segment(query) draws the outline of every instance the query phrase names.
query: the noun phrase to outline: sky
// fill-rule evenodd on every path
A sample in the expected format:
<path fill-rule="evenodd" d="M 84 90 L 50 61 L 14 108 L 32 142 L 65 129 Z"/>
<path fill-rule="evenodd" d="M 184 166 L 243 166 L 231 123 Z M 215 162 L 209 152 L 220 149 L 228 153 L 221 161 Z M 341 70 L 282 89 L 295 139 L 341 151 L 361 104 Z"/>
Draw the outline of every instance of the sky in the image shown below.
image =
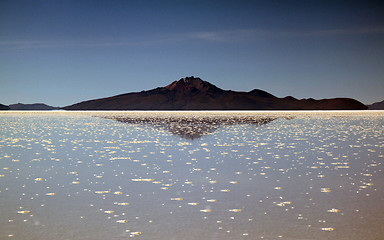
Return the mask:
<path fill-rule="evenodd" d="M 239 91 L 264 90 L 278 97 L 292 96 L 298 98 L 313 98 L 318 99 L 340 97 L 354 98 L 366 104 L 384 101 L 384 2 L 367 0 L 359 1 L 317 0 L 295 1 L 290 0 L 246 1 L 239 0 L 181 1 L 110 0 L 106 1 L 82 0 L 0 0 L 0 103 L 7 105 L 17 103 L 44 103 L 54 106 L 66 106 L 82 101 L 151 89 L 169 84 L 184 77 L 191 76 L 199 77 L 223 89 Z"/>

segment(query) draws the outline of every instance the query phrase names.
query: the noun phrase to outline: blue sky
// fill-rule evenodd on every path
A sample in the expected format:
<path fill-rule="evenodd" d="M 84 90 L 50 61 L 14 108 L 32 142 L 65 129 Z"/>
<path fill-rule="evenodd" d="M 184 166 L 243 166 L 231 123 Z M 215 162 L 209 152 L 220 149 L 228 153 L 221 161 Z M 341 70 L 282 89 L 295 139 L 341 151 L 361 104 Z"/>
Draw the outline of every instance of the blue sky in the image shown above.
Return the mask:
<path fill-rule="evenodd" d="M 335 0 L 279 1 L 224 1 L 147 1 L 123 0 L 119 1 L 63 0 L 0 0 L 0 103 L 4 104 L 41 102 L 56 106 L 64 106 L 87 100 L 155 88 L 187 76 L 197 76 L 221 88 L 242 91 L 249 91 L 255 88 L 265 90 L 279 97 L 292 96 L 299 98 L 314 98 L 351 97 L 367 104 L 384 100 L 384 13 L 384 8 L 380 1 L 339 1 Z"/>

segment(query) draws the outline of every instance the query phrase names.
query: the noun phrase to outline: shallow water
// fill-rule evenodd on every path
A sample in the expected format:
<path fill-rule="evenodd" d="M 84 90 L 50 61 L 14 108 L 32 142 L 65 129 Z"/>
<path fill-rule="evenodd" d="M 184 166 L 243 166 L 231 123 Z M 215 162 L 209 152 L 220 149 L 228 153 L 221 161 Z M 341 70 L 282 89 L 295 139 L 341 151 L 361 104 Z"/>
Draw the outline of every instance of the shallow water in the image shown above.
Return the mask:
<path fill-rule="evenodd" d="M 384 179 L 383 170 L 384 148 L 384 111 L 365 112 L 86 112 L 1 112 L 0 118 L 0 239 L 124 239 L 132 237 L 140 239 L 380 239 L 384 234 Z M 125 122 L 113 120 L 117 118 L 156 119 L 149 121 Z M 209 118 L 210 122 L 179 121 L 180 116 L 184 119 Z M 244 119 L 270 119 L 255 124 Z M 241 116 L 243 121 L 221 121 Z"/>

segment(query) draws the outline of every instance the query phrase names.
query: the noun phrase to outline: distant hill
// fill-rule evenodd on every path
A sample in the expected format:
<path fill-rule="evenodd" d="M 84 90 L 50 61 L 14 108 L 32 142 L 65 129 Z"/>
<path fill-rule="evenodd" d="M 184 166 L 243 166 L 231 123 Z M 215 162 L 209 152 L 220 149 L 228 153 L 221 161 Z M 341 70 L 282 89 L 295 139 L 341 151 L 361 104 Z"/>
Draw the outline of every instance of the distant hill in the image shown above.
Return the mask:
<path fill-rule="evenodd" d="M 348 98 L 338 98 L 317 100 L 313 99 L 303 99 L 299 100 L 293 97 L 279 98 L 269 93 L 262 90 L 255 89 L 249 92 L 241 92 L 221 89 L 210 83 L 194 76 L 180 79 L 164 87 L 160 87 L 146 91 L 128 93 L 110 97 L 86 101 L 64 107 L 65 110 L 360 110 L 367 109 L 367 106 L 356 100 Z"/>
<path fill-rule="evenodd" d="M 8 106 L 1 104 L 0 105 L 0 110 L 9 110 L 10 108 Z"/>
<path fill-rule="evenodd" d="M 51 106 L 41 103 L 28 104 L 16 103 L 18 104 L 13 104 L 9 105 L 11 111 L 12 110 L 54 110 L 59 109 L 59 107 L 55 107 Z"/>
<path fill-rule="evenodd" d="M 370 105 L 368 105 L 368 109 L 371 110 L 384 110 L 384 99 L 383 101 L 374 103 Z"/>

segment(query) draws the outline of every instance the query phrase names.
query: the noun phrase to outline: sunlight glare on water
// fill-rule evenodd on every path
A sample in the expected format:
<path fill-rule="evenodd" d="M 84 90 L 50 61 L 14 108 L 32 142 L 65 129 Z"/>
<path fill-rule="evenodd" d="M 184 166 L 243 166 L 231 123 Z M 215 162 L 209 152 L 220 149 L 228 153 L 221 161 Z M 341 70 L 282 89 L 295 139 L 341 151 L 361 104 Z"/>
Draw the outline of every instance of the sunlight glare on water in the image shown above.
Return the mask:
<path fill-rule="evenodd" d="M 384 234 L 384 177 L 383 172 L 384 146 L 384 111 L 318 112 L 55 112 L 0 112 L 0 239 L 191 239 L 380 239 Z"/>

